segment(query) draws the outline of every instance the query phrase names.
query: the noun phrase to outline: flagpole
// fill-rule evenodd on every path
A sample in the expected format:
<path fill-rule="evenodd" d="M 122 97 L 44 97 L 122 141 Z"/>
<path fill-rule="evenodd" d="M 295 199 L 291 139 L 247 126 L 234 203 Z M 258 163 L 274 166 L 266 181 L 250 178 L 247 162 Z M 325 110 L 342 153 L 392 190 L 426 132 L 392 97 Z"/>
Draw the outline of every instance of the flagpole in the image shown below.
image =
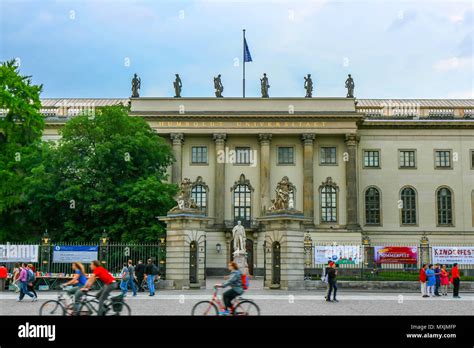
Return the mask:
<path fill-rule="evenodd" d="M 245 98 L 245 29 L 243 29 L 243 98 Z"/>

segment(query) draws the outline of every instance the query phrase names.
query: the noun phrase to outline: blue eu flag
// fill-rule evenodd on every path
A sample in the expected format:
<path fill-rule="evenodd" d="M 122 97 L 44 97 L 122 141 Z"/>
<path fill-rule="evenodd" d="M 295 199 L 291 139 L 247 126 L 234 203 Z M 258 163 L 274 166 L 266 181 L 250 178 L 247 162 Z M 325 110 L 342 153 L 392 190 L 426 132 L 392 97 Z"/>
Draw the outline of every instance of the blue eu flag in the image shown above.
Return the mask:
<path fill-rule="evenodd" d="M 244 39 L 244 62 L 252 62 L 252 58 L 248 47 L 246 39 Z"/>

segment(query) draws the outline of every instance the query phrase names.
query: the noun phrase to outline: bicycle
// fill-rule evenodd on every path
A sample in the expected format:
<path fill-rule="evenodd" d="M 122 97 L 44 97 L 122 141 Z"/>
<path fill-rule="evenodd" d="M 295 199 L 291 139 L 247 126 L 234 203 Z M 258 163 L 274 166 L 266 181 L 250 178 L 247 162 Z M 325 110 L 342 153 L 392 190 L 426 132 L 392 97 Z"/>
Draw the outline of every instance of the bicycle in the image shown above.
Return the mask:
<path fill-rule="evenodd" d="M 203 315 L 219 315 L 219 310 L 224 312 L 225 308 L 223 303 L 217 295 L 218 291 L 218 286 L 214 286 L 214 290 L 212 298 L 210 301 L 201 301 L 197 303 L 193 306 L 191 314 L 192 316 Z M 260 309 L 256 303 L 249 299 L 245 299 L 239 296 L 235 298 L 230 311 L 230 315 L 237 316 L 247 316 L 260 315 Z"/>
<path fill-rule="evenodd" d="M 104 315 L 107 316 L 115 315 L 116 316 L 122 315 L 131 316 L 131 309 L 129 305 L 125 303 L 123 295 L 118 295 L 113 297 L 109 297 L 104 303 Z M 98 315 L 99 309 L 99 301 L 95 295 L 92 295 L 85 291 L 85 295 L 81 298 L 80 305 L 77 315 L 80 316 L 90 316 L 94 314 Z"/>
<path fill-rule="evenodd" d="M 53 316 L 55 315 L 60 316 L 71 315 L 73 312 L 74 296 L 66 293 L 66 291 L 62 288 L 58 291 L 57 300 L 49 300 L 42 304 L 39 311 L 39 316 Z"/>

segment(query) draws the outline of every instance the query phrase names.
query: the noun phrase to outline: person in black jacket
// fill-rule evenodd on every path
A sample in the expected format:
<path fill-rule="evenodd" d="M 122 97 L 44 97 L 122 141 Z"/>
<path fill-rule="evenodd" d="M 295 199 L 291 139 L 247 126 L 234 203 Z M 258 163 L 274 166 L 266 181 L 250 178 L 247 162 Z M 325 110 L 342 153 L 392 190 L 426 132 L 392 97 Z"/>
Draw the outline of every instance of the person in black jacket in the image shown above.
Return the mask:
<path fill-rule="evenodd" d="M 327 273 L 328 279 L 328 284 L 329 288 L 326 300 L 327 302 L 340 302 L 336 299 L 337 287 L 337 274 L 336 265 L 333 261 L 329 264 L 330 268 L 329 266 Z M 333 300 L 331 301 L 331 295 L 332 291 L 334 291 Z"/>
<path fill-rule="evenodd" d="M 154 263 L 152 258 L 148 259 L 147 264 L 145 267 L 145 273 L 149 290 L 149 296 L 154 296 L 155 294 L 155 286 L 154 281 L 155 283 L 155 277 L 159 277 L 159 272 L 158 268 Z"/>
<path fill-rule="evenodd" d="M 142 286 L 143 281 L 145 272 L 145 265 L 144 265 L 142 260 L 138 260 L 138 263 L 135 268 L 135 275 L 137 279 L 138 285 L 138 292 L 144 292 L 144 290 Z"/>

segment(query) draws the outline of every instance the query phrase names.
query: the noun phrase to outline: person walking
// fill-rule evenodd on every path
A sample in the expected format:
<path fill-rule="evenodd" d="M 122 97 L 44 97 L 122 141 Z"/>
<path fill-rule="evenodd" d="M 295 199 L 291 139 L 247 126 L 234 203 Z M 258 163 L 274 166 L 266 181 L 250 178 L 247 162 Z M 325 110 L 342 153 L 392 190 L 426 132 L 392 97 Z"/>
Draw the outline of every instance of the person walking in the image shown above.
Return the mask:
<path fill-rule="evenodd" d="M 138 262 L 135 268 L 135 273 L 138 285 L 138 292 L 144 292 L 144 290 L 142 286 L 143 284 L 145 268 L 145 265 L 144 265 L 142 260 L 138 260 Z"/>
<path fill-rule="evenodd" d="M 27 295 L 32 298 L 33 302 L 36 301 L 34 294 L 28 291 L 28 269 L 26 263 L 22 263 L 19 271 L 19 275 L 18 279 L 20 291 L 19 297 L 16 302 L 21 302 L 23 299 L 25 295 Z"/>
<path fill-rule="evenodd" d="M 219 315 L 230 315 L 230 309 L 232 306 L 232 300 L 243 293 L 244 291 L 242 283 L 242 273 L 239 269 L 237 263 L 232 261 L 228 264 L 228 268 L 231 273 L 230 274 L 228 280 L 221 284 L 216 284 L 216 286 L 224 288 L 230 286 L 231 288 L 223 293 L 223 300 L 225 307 L 224 311 L 220 312 Z"/>
<path fill-rule="evenodd" d="M 27 265 L 28 277 L 28 291 L 29 291 L 34 294 L 36 301 L 38 297 L 36 291 L 35 292 L 36 274 L 35 269 L 32 263 Z"/>
<path fill-rule="evenodd" d="M 459 294 L 460 282 L 460 275 L 457 262 L 456 264 L 455 262 L 451 271 L 451 278 L 450 280 L 453 285 L 453 298 L 460 298 Z"/>
<path fill-rule="evenodd" d="M 435 285 L 434 292 L 435 296 L 442 296 L 439 294 L 439 290 L 441 283 L 440 277 L 441 271 L 440 264 L 438 263 L 436 264 L 435 265 L 434 271 L 435 277 Z"/>
<path fill-rule="evenodd" d="M 426 274 L 427 282 L 426 280 L 427 288 L 427 293 L 429 297 L 434 297 L 434 289 L 436 282 L 435 275 L 432 264 L 431 263 L 428 267 L 427 271 L 426 269 Z"/>
<path fill-rule="evenodd" d="M 121 271 L 121 277 L 120 288 L 123 296 L 126 297 L 128 290 L 128 284 L 130 279 L 130 275 L 127 263 L 123 263 L 123 267 Z"/>
<path fill-rule="evenodd" d="M 133 266 L 133 262 L 132 260 L 128 260 L 129 279 L 128 285 L 131 288 L 133 296 L 137 296 L 137 289 L 135 285 L 135 266 Z"/>
<path fill-rule="evenodd" d="M 154 286 L 155 276 L 159 275 L 158 269 L 151 258 L 147 260 L 147 264 L 145 267 L 145 273 L 148 287 L 149 291 L 149 296 L 155 296 L 155 284 Z"/>
<path fill-rule="evenodd" d="M 0 291 L 5 291 L 6 283 L 8 276 L 8 271 L 5 264 L 1 264 L 0 267 Z"/>
<path fill-rule="evenodd" d="M 328 265 L 330 266 L 327 272 L 328 278 L 328 282 L 329 288 L 326 300 L 327 302 L 340 302 L 336 299 L 337 289 L 337 274 L 336 265 L 333 261 Z M 333 291 L 333 300 L 331 301 L 331 294 Z"/>
<path fill-rule="evenodd" d="M 20 292 L 20 285 L 19 278 L 21 270 L 21 265 L 18 263 L 16 263 L 13 269 L 12 274 L 12 284 L 15 288 L 15 292 L 17 293 Z"/>
<path fill-rule="evenodd" d="M 324 298 L 327 300 L 328 296 L 329 289 L 328 276 L 328 271 L 330 267 L 329 265 L 331 262 L 332 261 L 328 261 L 327 265 L 324 267 L 323 268 L 323 274 L 321 279 L 326 285 L 326 293 Z"/>
<path fill-rule="evenodd" d="M 427 286 L 426 282 L 427 278 L 426 275 L 426 271 L 427 265 L 425 264 L 423 264 L 421 269 L 420 270 L 419 279 L 421 287 L 421 291 L 422 297 L 429 297 L 427 293 Z"/>
<path fill-rule="evenodd" d="M 446 268 L 446 265 L 442 265 L 440 276 L 441 292 L 443 296 L 447 296 L 449 280 L 449 273 Z"/>

